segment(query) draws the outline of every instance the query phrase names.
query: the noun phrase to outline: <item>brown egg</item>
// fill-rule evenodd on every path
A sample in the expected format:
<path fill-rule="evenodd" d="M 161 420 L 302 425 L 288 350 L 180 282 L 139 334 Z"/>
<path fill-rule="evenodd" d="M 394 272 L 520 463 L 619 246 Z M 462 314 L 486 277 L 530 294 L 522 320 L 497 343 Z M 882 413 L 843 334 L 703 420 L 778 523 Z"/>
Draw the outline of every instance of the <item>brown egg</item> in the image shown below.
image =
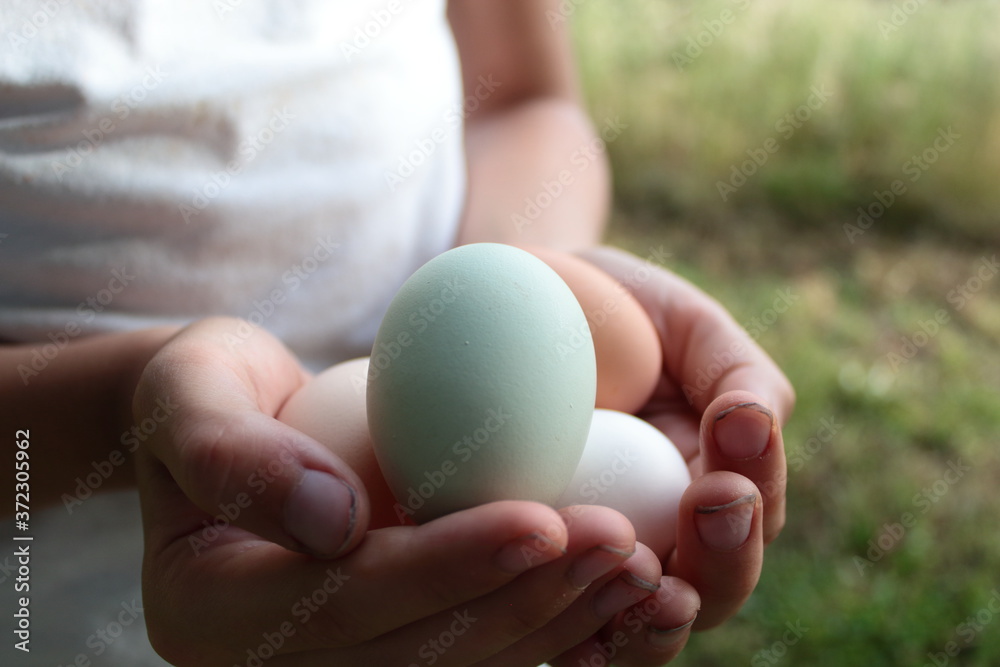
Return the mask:
<path fill-rule="evenodd" d="M 573 255 L 539 247 L 524 248 L 546 262 L 568 285 L 583 309 L 593 335 L 597 364 L 597 390 L 596 407 L 635 414 L 647 403 L 659 380 L 662 364 L 662 353 L 658 333 L 644 309 L 630 292 L 613 278 L 593 265 Z"/>
<path fill-rule="evenodd" d="M 347 463 L 365 484 L 371 507 L 370 529 L 401 524 L 394 511 L 395 499 L 385 482 L 372 448 L 367 422 L 366 401 L 366 385 L 369 359 L 365 357 L 341 363 L 326 369 L 297 391 L 282 408 L 277 419 L 295 428 L 323 444 Z"/>

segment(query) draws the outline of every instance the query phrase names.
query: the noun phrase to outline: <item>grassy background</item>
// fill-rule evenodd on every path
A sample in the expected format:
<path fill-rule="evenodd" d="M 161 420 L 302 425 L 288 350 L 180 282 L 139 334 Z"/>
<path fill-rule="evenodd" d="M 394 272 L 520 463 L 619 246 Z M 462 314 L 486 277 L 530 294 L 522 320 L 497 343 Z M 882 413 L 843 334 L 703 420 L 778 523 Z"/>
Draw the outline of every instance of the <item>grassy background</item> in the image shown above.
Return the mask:
<path fill-rule="evenodd" d="M 768 549 L 762 581 L 747 607 L 722 629 L 694 637 L 677 665 L 1000 665 L 1000 613 L 1000 585 L 1000 526 L 995 498 L 1000 469 L 997 447 L 1000 430 L 1000 279 L 989 265 L 997 250 L 1000 164 L 1000 3 L 984 0 L 912 1 L 913 15 L 892 12 L 905 4 L 874 0 L 577 1 L 571 9 L 590 107 L 596 119 L 619 117 L 629 128 L 609 146 L 619 194 L 611 240 L 641 255 L 661 244 L 673 253 L 671 267 L 718 297 L 742 323 L 768 316 L 776 291 L 789 289 L 801 299 L 766 326 L 759 340 L 794 381 L 800 402 L 785 435 L 790 457 L 788 523 L 780 539 Z M 778 147 L 724 202 L 717 186 L 770 137 Z M 859 207 L 869 208 L 898 179 L 906 189 L 864 233 L 849 238 L 844 224 L 857 225 Z M 931 148 L 940 130 L 949 128 L 961 137 L 913 180 L 912 158 Z M 779 121 L 806 103 L 815 85 L 832 92 L 791 135 Z M 783 641 L 789 622 L 809 629 L 795 644 Z M 868 549 L 881 540 L 886 547 L 866 563 Z"/>

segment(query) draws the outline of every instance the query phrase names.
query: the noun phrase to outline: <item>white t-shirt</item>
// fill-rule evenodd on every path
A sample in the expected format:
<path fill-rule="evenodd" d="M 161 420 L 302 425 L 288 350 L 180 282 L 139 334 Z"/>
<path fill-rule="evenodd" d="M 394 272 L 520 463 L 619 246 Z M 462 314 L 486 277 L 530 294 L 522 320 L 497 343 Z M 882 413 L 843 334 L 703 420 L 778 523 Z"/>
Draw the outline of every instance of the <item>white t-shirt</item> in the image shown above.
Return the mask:
<path fill-rule="evenodd" d="M 313 369 L 368 352 L 383 311 L 401 283 L 422 263 L 451 246 L 464 196 L 461 89 L 457 57 L 440 0 L 0 0 L 0 341 L 64 341 L 88 334 L 191 321 L 214 313 L 238 316 L 273 330 Z M 31 653 L 28 658 L 8 641 L 0 649 L 0 664 L 69 664 L 163 666 L 146 639 L 139 580 L 142 539 L 135 493 L 92 496 L 69 512 L 62 505 L 32 514 Z M 12 639 L 17 620 L 11 560 L 0 560 L 4 636 Z"/>
<path fill-rule="evenodd" d="M 461 87 L 456 53 L 441 0 L 50 0 L 4 3 L 0 16 L 0 181 L 0 301 L 0 340 L 39 341 L 188 321 L 215 314 L 238 316 L 276 332 L 313 369 L 366 353 L 389 300 L 414 269 L 452 244 L 464 194 Z"/>

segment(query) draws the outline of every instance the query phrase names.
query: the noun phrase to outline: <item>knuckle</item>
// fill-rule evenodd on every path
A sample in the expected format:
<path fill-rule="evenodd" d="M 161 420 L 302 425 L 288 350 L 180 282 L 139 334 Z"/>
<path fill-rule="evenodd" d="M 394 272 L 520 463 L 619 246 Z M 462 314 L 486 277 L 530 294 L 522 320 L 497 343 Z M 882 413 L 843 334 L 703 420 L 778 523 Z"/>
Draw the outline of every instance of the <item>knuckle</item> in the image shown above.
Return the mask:
<path fill-rule="evenodd" d="M 179 476 L 178 482 L 185 490 L 198 496 L 202 502 L 213 508 L 223 501 L 234 471 L 236 452 L 230 445 L 232 434 L 232 426 L 228 421 L 216 419 L 206 419 L 192 425 L 177 438 L 177 449 L 181 470 L 171 472 Z"/>
<path fill-rule="evenodd" d="M 559 594 L 543 598 L 539 597 L 521 602 L 512 606 L 510 613 L 505 616 L 503 627 L 506 635 L 513 641 L 537 632 L 544 627 L 572 604 L 580 595 L 579 591 L 567 588 Z"/>
<path fill-rule="evenodd" d="M 434 555 L 438 550 L 427 551 L 428 545 L 420 542 L 422 538 L 416 533 L 411 533 L 401 551 L 424 554 L 417 562 L 412 562 L 413 574 L 409 579 L 415 584 L 415 599 L 419 599 L 426 608 L 447 609 L 494 590 L 507 580 L 491 568 L 475 566 L 469 563 L 464 563 L 459 567 L 443 568 L 440 557 Z M 371 572 L 370 576 L 375 576 L 375 572 Z"/>
<path fill-rule="evenodd" d="M 183 573 L 183 568 L 177 566 L 169 547 L 155 558 L 157 566 L 144 568 L 144 610 L 148 640 L 154 651 L 170 664 L 182 667 L 206 667 L 211 664 L 219 664 L 224 657 L 217 654 L 220 649 L 217 643 L 209 640 L 212 635 L 206 632 L 206 627 L 184 610 L 190 608 L 190 602 L 204 591 L 192 591 L 189 582 Z"/>
<path fill-rule="evenodd" d="M 309 637 L 311 645 L 328 648 L 343 648 L 357 645 L 374 638 L 378 633 L 370 627 L 358 614 L 351 605 L 339 605 L 330 604 L 317 607 L 317 611 L 308 622 L 304 624 L 304 630 Z"/>

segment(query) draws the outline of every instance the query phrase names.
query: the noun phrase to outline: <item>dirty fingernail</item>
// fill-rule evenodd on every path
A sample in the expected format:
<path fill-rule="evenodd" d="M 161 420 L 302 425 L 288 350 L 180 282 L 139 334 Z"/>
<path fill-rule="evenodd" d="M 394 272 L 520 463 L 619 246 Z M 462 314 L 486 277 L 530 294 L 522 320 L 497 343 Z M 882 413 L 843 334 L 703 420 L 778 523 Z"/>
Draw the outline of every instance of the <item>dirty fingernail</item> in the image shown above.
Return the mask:
<path fill-rule="evenodd" d="M 725 457 L 736 460 L 746 460 L 758 457 L 765 451 L 770 439 L 774 418 L 772 412 L 758 403 L 741 403 L 722 411 L 716 416 L 713 428 L 713 435 L 719 449 Z"/>
<path fill-rule="evenodd" d="M 608 618 L 655 593 L 659 586 L 655 584 L 644 580 L 628 572 L 624 572 L 616 578 L 608 582 L 594 597 L 593 606 L 595 614 L 601 618 Z"/>
<path fill-rule="evenodd" d="M 683 631 L 690 628 L 694 623 L 697 617 L 697 615 L 689 621 L 677 627 L 666 629 L 662 629 L 649 626 L 646 637 L 648 643 L 657 648 L 666 648 L 674 645 L 683 635 Z"/>
<path fill-rule="evenodd" d="M 732 551 L 743 545 L 749 536 L 756 502 L 756 494 L 752 493 L 723 505 L 709 507 L 699 506 L 695 508 L 695 526 L 701 540 L 706 546 L 719 551 Z"/>
<path fill-rule="evenodd" d="M 621 565 L 632 555 L 635 551 L 626 551 L 606 545 L 602 545 L 591 549 L 579 556 L 567 574 L 571 585 L 575 588 L 582 590 L 588 587 L 592 582 Z"/>

